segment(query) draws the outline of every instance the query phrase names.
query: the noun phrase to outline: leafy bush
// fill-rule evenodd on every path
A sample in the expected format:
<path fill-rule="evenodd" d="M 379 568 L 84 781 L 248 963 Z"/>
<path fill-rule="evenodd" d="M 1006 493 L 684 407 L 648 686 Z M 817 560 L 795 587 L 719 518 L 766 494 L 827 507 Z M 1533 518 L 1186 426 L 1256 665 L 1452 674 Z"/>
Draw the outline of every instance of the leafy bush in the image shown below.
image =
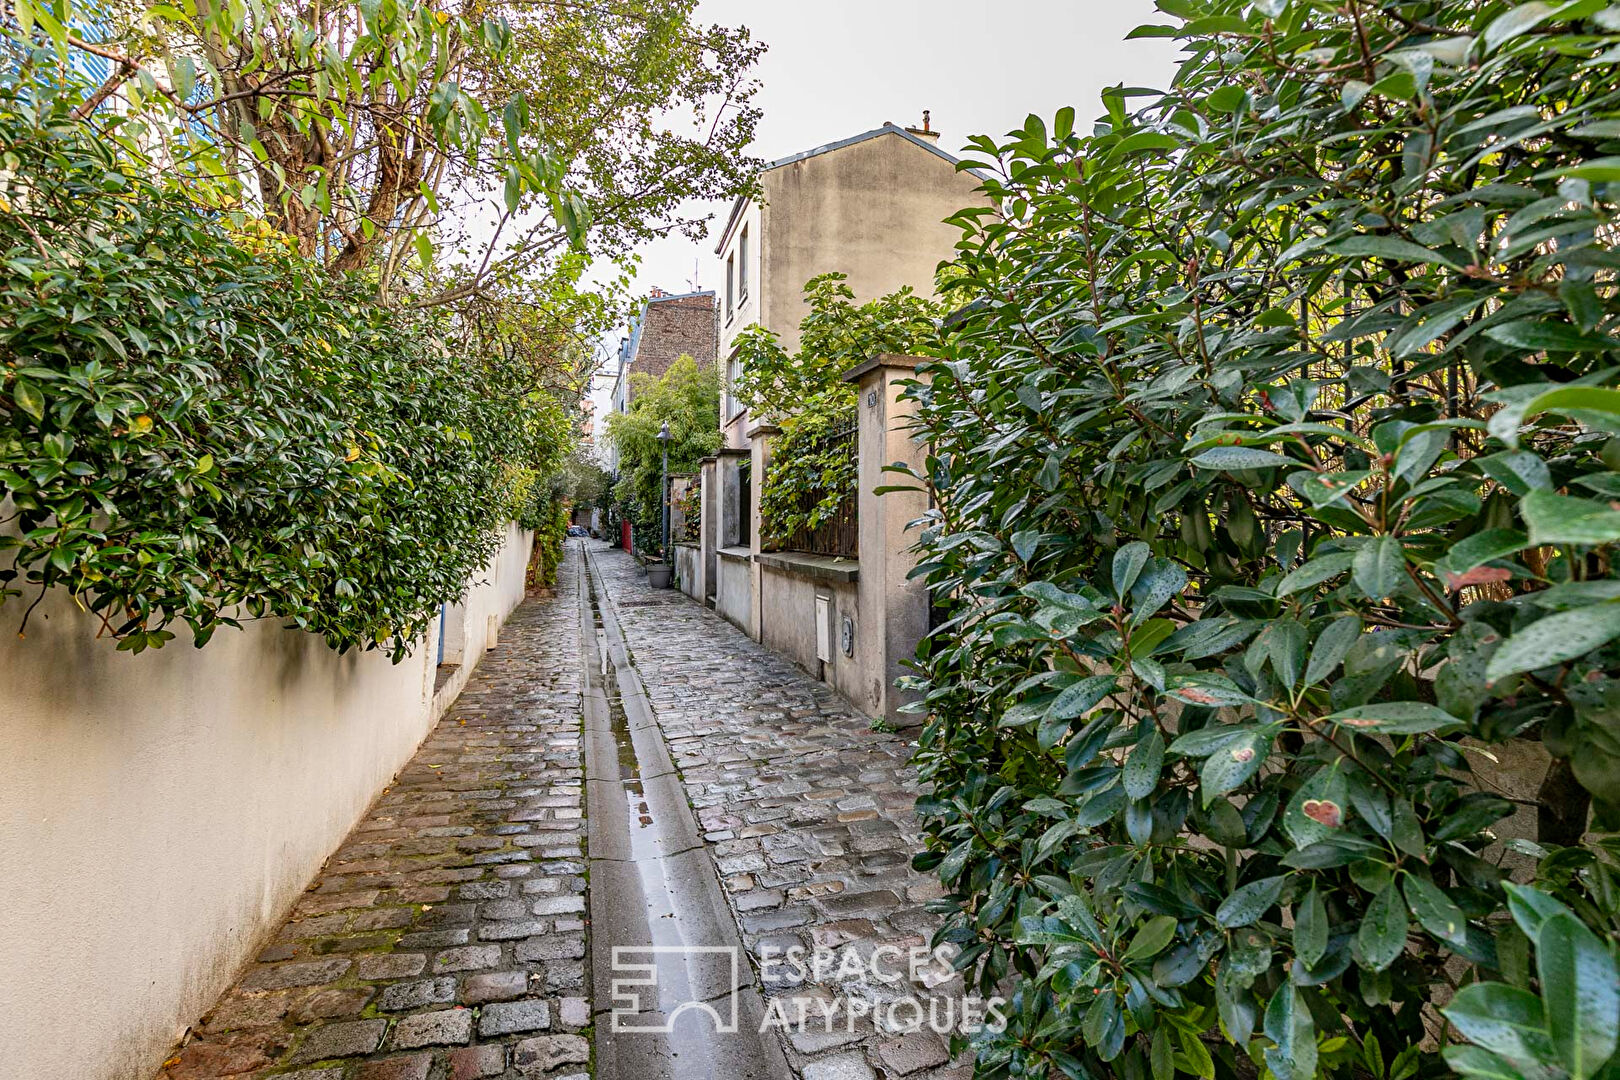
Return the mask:
<path fill-rule="evenodd" d="M 762 518 L 769 542 L 776 542 L 800 532 L 813 530 L 832 520 L 842 505 L 856 494 L 857 460 L 837 436 L 857 424 L 856 391 L 841 378 L 847 370 L 882 353 L 912 354 L 937 340 L 938 304 L 914 295 L 910 287 L 859 305 L 844 273 L 828 273 L 812 279 L 804 286 L 804 302 L 811 310 L 800 323 L 798 349 L 791 355 L 780 345 L 778 335 L 756 325 L 743 330 L 736 343 L 743 373 L 732 393 L 758 419 L 768 419 L 781 426 L 761 493 Z"/>
<path fill-rule="evenodd" d="M 124 648 L 139 651 L 172 639 L 171 622 L 187 622 L 197 645 L 244 617 L 276 617 L 321 635 L 336 649 L 387 647 L 398 660 L 433 616 L 493 554 L 522 487 L 557 458 L 569 433 L 568 413 L 554 397 L 536 392 L 535 373 L 468 339 L 448 319 L 378 307 L 365 285 L 328 277 L 277 243 L 263 243 L 243 215 L 210 215 L 126 166 L 115 146 L 69 116 L 67 102 L 36 87 L 32 97 L 0 93 L 0 253 L 0 506 L 6 525 L 0 599 L 67 588 Z"/>
<path fill-rule="evenodd" d="M 915 389 L 933 453 L 918 480 L 933 494 L 920 569 L 951 618 L 919 652 L 927 854 L 951 893 L 938 906 L 976 984 L 1015 986 L 1011 1027 L 978 1042 L 981 1076 L 1308 1077 L 1472 1075 L 1543 1080 L 1611 1073 L 1620 1009 L 1612 958 L 1617 927 L 1616 842 L 1583 834 L 1620 823 L 1620 503 L 1620 303 L 1615 219 L 1620 192 L 1620 18 L 1602 3 L 1159 0 L 1176 23 L 1137 32 L 1179 38 L 1188 50 L 1168 93 L 1114 90 L 1093 135 L 1076 133 L 1071 109 L 978 147 L 1004 215 L 968 210 L 948 341 Z M 1535 837 L 1506 840 L 1498 757 L 1546 752 Z"/>
<path fill-rule="evenodd" d="M 650 552 L 661 544 L 661 511 L 664 445 L 656 438 L 663 424 L 668 423 L 672 437 L 667 447 L 670 474 L 695 471 L 701 459 L 716 452 L 720 445 L 718 409 L 720 380 L 713 364 L 700 365 L 693 357 L 682 355 L 658 378 L 642 372 L 631 374 L 633 395 L 627 412 L 610 414 L 605 431 L 617 449 L 620 478 L 613 493 L 632 523 L 637 546 Z"/>

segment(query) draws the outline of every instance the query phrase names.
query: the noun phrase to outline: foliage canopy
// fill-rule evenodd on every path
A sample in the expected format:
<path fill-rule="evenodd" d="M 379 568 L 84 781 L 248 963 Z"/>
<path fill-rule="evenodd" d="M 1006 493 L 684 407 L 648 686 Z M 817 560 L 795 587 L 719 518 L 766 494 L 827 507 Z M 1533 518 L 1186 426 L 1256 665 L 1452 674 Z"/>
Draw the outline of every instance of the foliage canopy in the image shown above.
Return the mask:
<path fill-rule="evenodd" d="M 127 152 L 216 207 L 259 212 L 301 254 L 336 272 L 366 269 L 385 295 L 405 296 L 418 305 L 458 301 L 552 272 L 572 246 L 610 260 L 626 258 L 633 244 L 670 231 L 701 227 L 681 210 L 686 199 L 726 199 L 749 189 L 755 164 L 745 153 L 757 118 L 750 69 L 762 50 L 744 31 L 703 25 L 692 18 L 696 0 L 595 0 L 591 2 L 411 4 L 366 0 L 319 4 L 185 2 L 142 6 L 111 0 L 79 4 L 12 0 L 11 51 L 42 82 L 61 82 L 92 56 L 112 65 L 105 81 L 87 93 L 72 115 L 121 143 Z"/>

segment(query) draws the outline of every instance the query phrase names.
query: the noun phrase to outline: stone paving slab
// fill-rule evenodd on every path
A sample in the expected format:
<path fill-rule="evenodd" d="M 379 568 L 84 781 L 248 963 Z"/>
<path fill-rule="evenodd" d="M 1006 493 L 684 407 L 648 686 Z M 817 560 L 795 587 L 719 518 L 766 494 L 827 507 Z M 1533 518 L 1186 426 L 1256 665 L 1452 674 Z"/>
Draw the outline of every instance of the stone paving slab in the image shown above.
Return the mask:
<path fill-rule="evenodd" d="M 592 1014 L 586 974 L 581 658 L 576 595 L 581 553 L 571 545 L 553 598 L 530 598 L 516 610 L 450 710 L 405 769 L 325 866 L 274 939 L 161 1069 L 160 1080 L 248 1080 L 555 1080 L 588 1076 Z"/>
<path fill-rule="evenodd" d="M 799 978 L 784 965 L 756 967 L 766 949 L 821 948 L 868 960 L 881 945 L 905 950 L 926 944 L 938 921 L 922 905 L 943 893 L 936 879 L 910 869 L 910 857 L 922 844 L 912 806 L 919 790 L 906 735 L 881 731 L 830 688 L 678 591 L 650 589 L 644 571 L 622 551 L 592 542 L 594 563 L 679 774 L 762 984 L 791 1019 L 801 1004 L 811 1021 L 784 1030 L 789 1061 L 804 1080 L 872 1080 L 877 1076 L 915 1080 L 969 1080 L 970 1058 L 951 1059 L 944 1039 L 930 1030 L 908 1031 L 861 1021 L 817 1024 L 818 1009 L 855 997 L 870 1002 L 905 994 L 960 1001 L 960 981 L 934 967 L 920 984 L 893 985 L 838 971 Z"/>

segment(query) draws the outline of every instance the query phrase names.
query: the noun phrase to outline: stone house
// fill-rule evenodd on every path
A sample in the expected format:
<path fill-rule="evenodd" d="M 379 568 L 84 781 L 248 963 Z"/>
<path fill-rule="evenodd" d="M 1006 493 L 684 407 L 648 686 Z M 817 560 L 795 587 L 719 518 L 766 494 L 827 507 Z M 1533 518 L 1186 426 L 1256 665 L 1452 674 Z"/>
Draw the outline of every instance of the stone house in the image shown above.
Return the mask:
<path fill-rule="evenodd" d="M 737 201 L 715 248 L 720 265 L 719 354 L 726 366 L 720 401 L 723 449 L 702 466 L 701 542 L 676 548 L 682 586 L 749 633 L 834 686 L 867 714 L 903 723 L 893 683 L 929 623 L 926 593 L 904 577 L 912 564 L 905 524 L 927 509 L 913 492 L 876 497 L 882 467 L 919 454 L 904 427 L 911 405 L 899 399 L 900 383 L 914 375 L 914 359 L 890 356 L 849 374 L 863 402 L 857 430 L 848 434 L 849 452 L 859 458 L 859 496 L 842 521 L 838 543 L 811 551 L 765 551 L 761 544 L 759 482 L 769 464 L 772 427 L 749 415 L 729 390 L 741 373 L 736 341 L 743 328 L 756 324 L 774 332 L 789 352 L 797 347 L 804 284 L 817 275 L 840 272 L 860 303 L 907 287 L 930 296 L 937 266 L 952 257 L 959 230 L 944 220 L 983 199 L 977 175 L 958 169 L 958 159 L 939 149 L 926 112 L 921 128 L 883 126 L 770 163 L 760 172 L 760 198 Z"/>

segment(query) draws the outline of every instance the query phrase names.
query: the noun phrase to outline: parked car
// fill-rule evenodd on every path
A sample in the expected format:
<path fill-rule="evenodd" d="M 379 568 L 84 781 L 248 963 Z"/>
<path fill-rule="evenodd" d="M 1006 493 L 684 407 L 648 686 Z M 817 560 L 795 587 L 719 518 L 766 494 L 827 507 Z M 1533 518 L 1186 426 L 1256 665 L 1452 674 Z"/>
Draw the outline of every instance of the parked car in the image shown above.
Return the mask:
<path fill-rule="evenodd" d="M 585 526 L 579 525 L 572 525 L 567 528 L 567 536 L 572 537 L 585 537 L 589 535 L 589 531 Z"/>

